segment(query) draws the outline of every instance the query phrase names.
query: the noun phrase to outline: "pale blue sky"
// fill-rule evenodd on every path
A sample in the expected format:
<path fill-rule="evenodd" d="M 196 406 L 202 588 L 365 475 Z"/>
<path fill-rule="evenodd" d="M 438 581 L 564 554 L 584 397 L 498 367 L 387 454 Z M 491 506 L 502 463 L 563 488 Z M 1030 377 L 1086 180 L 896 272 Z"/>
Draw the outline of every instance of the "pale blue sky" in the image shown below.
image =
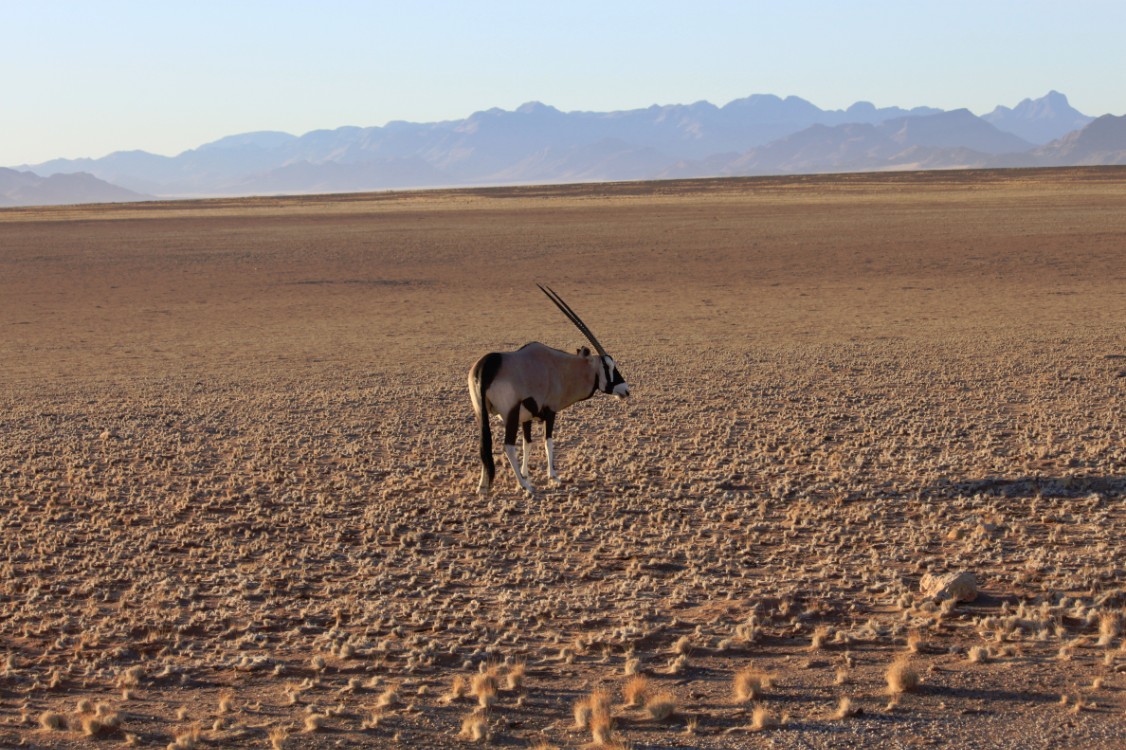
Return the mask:
<path fill-rule="evenodd" d="M 1126 114 L 1126 3 L 1121 0 L 904 0 L 590 1 L 553 2 L 405 0 L 361 2 L 357 0 L 0 0 L 0 166 L 34 163 L 57 157 L 99 157 L 116 150 L 140 149 L 169 156 L 232 133 L 280 129 L 295 134 L 347 125 L 382 125 L 391 120 L 429 121 L 464 118 L 474 111 L 538 100 L 566 111 L 628 109 L 706 99 L 719 105 L 757 92 L 800 96 L 823 108 L 842 108 L 862 99 L 883 106 L 966 107 L 979 114 L 1057 89 L 1085 114 Z"/>

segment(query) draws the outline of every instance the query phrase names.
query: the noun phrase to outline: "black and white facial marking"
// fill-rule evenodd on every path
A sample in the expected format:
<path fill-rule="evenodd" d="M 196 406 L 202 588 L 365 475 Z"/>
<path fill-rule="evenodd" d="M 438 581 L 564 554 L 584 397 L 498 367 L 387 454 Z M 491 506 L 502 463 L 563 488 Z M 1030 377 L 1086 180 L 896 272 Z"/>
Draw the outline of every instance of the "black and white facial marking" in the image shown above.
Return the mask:
<path fill-rule="evenodd" d="M 602 355 L 601 360 L 603 371 L 600 377 L 601 390 L 605 393 L 615 396 L 619 398 L 624 398 L 630 396 L 630 388 L 617 368 L 613 358 L 608 355 Z"/>

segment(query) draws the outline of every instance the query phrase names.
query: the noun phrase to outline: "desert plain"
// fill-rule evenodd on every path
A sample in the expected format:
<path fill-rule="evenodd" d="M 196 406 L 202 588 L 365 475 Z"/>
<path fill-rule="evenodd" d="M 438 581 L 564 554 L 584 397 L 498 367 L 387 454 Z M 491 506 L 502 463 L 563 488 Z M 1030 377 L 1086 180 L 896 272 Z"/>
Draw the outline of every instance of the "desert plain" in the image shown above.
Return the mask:
<path fill-rule="evenodd" d="M 838 175 L 0 209 L 0 747 L 319 748 L 404 747 L 862 748 L 1122 748 L 1126 743 L 1126 168 Z M 615 357 L 633 392 L 627 401 L 599 395 L 560 414 L 555 430 L 559 485 L 548 483 L 537 425 L 531 463 L 534 495 L 519 492 L 493 429 L 498 475 L 491 497 L 478 496 L 477 433 L 464 378 L 477 357 L 536 340 L 569 351 L 586 342 L 534 285 L 556 288 Z M 957 572 L 974 576 L 973 600 L 935 596 L 923 583 Z"/>

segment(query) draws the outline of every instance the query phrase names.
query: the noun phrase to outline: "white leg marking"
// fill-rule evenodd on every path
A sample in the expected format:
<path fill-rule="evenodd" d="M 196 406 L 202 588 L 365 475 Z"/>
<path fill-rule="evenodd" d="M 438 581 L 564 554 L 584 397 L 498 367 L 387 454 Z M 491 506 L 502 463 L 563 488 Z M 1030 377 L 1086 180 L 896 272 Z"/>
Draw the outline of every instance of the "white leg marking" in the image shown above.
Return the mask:
<path fill-rule="evenodd" d="M 530 480 L 530 472 L 529 468 L 530 464 L 530 444 L 522 439 L 523 457 L 521 472 L 524 478 Z"/>
<path fill-rule="evenodd" d="M 505 445 L 505 452 L 508 459 L 513 470 L 522 489 L 529 493 L 533 493 L 533 487 L 522 475 L 518 464 L 517 449 L 515 445 Z"/>
<path fill-rule="evenodd" d="M 478 493 L 484 496 L 488 496 L 490 489 L 490 484 L 487 471 L 483 466 L 478 489 Z"/>
<path fill-rule="evenodd" d="M 553 439 L 549 438 L 545 438 L 545 445 L 549 478 L 554 482 L 560 482 L 559 476 L 556 472 L 554 466 L 554 452 Z"/>

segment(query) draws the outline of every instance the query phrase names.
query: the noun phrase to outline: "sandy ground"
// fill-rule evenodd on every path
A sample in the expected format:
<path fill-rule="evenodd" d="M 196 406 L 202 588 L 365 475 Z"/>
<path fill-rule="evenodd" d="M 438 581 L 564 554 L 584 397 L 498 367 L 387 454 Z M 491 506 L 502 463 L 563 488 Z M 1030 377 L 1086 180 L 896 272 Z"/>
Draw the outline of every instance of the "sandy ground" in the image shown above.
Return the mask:
<path fill-rule="evenodd" d="M 1122 748 L 1126 721 L 1126 508 L 1126 169 L 858 175 L 0 210 L 0 747 L 88 747 L 496 747 L 773 748 L 885 747 Z M 534 284 L 559 290 L 616 358 L 634 393 L 628 402 L 598 396 L 561 414 L 556 429 L 558 486 L 548 484 L 537 430 L 529 498 L 500 459 L 494 496 L 477 496 L 476 434 L 464 374 L 479 355 L 536 340 L 568 350 L 585 342 Z M 981 591 L 973 602 L 936 602 L 919 590 L 924 575 L 972 571 Z"/>

